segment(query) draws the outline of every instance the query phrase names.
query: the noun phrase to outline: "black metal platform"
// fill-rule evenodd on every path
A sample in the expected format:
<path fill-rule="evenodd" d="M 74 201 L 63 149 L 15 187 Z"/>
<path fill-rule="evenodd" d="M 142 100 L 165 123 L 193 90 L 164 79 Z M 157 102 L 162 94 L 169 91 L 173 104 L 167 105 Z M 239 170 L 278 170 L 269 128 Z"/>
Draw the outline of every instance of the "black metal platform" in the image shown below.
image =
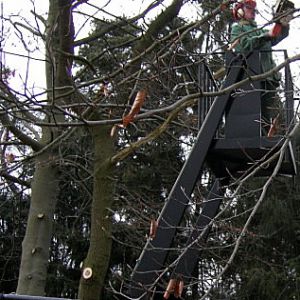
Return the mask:
<path fill-rule="evenodd" d="M 280 150 L 285 140 L 287 135 L 293 126 L 294 107 L 294 102 L 293 95 L 289 92 L 293 89 L 289 67 L 287 66 L 285 70 L 284 83 L 285 91 L 282 106 L 280 130 L 272 136 L 267 137 L 267 132 L 262 126 L 267 122 L 261 117 L 262 99 L 262 95 L 264 92 L 264 81 L 250 81 L 237 89 L 232 94 L 223 117 L 222 124 L 219 125 L 219 134 L 213 140 L 207 158 L 213 170 L 217 177 L 239 177 L 250 168 L 259 168 L 254 176 L 269 176 L 273 171 L 277 161 L 276 155 Z M 257 51 L 241 57 L 246 62 L 241 65 L 243 75 L 241 79 L 260 74 L 260 52 Z M 285 151 L 285 155 L 284 160 L 280 167 L 279 174 L 286 175 L 295 175 L 297 171 L 296 166 L 292 142 L 291 141 Z M 227 53 L 226 58 L 227 64 L 229 69 L 232 60 L 236 59 L 236 55 L 232 53 Z M 260 166 L 272 157 L 276 157 L 271 162 L 260 167 Z M 236 72 L 239 67 L 235 66 Z M 284 52 L 285 57 L 288 55 Z"/>
<path fill-rule="evenodd" d="M 213 140 L 207 159 L 208 162 L 215 174 L 218 178 L 229 177 L 237 178 L 241 176 L 246 172 L 249 172 L 256 169 L 255 176 L 269 176 L 273 171 L 278 159 L 282 147 L 285 140 L 283 136 L 277 136 L 273 137 L 262 137 L 243 139 L 217 139 Z M 285 151 L 285 157 L 280 167 L 279 174 L 284 175 L 295 175 L 297 171 L 292 142 L 289 142 L 289 146 Z M 270 163 L 266 163 L 269 159 Z"/>
<path fill-rule="evenodd" d="M 132 281 L 129 293 L 130 297 L 141 299 L 163 299 L 163 287 L 162 280 L 167 272 L 171 272 L 170 281 L 187 282 L 197 263 L 200 249 L 189 246 L 199 240 L 205 241 L 212 223 L 222 199 L 222 188 L 217 179 L 203 206 L 201 213 L 182 253 L 178 258 L 177 265 L 169 269 L 166 262 L 174 236 L 183 217 L 191 195 L 200 176 L 204 163 L 208 163 L 216 177 L 224 182 L 224 178 L 228 181 L 243 176 L 256 168 L 256 176 L 270 176 L 277 162 L 276 157 L 286 140 L 286 136 L 293 125 L 293 98 L 290 92 L 285 93 L 285 110 L 282 123 L 287 130 L 270 136 L 263 135 L 261 112 L 261 105 L 262 81 L 251 81 L 251 76 L 260 74 L 260 52 L 254 52 L 247 55 L 238 56 L 230 52 L 227 56 L 227 75 L 221 87 L 225 88 L 250 76 L 249 82 L 229 93 L 217 97 L 213 100 L 200 98 L 199 103 L 199 109 L 200 129 L 195 143 L 171 191 L 158 219 L 158 227 L 155 237 L 148 240 L 137 262 L 132 275 Z M 288 141 L 288 146 L 284 150 L 284 159 L 279 172 L 285 175 L 296 175 L 296 166 L 292 142 Z M 200 69 L 198 81 L 203 91 L 218 89 L 214 82 L 211 72 L 204 73 Z M 292 90 L 290 70 L 287 65 L 285 72 L 285 86 L 288 92 Z M 207 86 L 201 86 L 203 74 Z M 169 292 L 170 299 L 174 299 L 173 291 Z"/>

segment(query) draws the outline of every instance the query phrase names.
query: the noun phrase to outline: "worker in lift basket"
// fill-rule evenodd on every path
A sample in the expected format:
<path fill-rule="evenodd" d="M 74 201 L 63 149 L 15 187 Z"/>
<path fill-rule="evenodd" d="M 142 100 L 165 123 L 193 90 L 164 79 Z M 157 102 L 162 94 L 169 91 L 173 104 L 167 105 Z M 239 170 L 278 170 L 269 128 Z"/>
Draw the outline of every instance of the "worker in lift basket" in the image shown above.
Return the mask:
<path fill-rule="evenodd" d="M 276 66 L 271 53 L 272 47 L 288 36 L 289 30 L 289 22 L 292 16 L 286 16 L 277 21 L 271 30 L 257 27 L 255 20 L 257 1 L 249 0 L 242 0 L 234 4 L 233 13 L 234 19 L 238 22 L 233 25 L 231 33 L 231 45 L 228 49 L 236 52 L 247 53 L 254 50 L 262 50 L 260 58 L 261 62 L 261 70 L 263 73 L 272 69 Z M 262 82 L 262 88 L 264 91 L 262 94 L 262 98 L 261 113 L 262 117 L 267 124 L 274 124 L 279 122 L 280 110 L 282 110 L 282 104 L 278 97 L 276 90 L 279 86 L 280 80 L 280 72 L 275 72 Z"/>

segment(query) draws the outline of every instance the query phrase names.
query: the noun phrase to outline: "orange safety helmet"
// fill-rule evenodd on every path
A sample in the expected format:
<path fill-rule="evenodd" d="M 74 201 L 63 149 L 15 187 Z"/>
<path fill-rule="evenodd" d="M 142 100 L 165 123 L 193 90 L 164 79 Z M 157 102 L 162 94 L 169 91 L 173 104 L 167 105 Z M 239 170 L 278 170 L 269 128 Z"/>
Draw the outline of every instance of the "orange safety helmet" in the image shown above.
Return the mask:
<path fill-rule="evenodd" d="M 241 0 L 236 3 L 235 4 L 232 11 L 233 16 L 235 20 L 239 20 L 243 18 L 244 14 L 244 8 L 248 8 L 255 9 L 257 4 L 255 0 Z"/>

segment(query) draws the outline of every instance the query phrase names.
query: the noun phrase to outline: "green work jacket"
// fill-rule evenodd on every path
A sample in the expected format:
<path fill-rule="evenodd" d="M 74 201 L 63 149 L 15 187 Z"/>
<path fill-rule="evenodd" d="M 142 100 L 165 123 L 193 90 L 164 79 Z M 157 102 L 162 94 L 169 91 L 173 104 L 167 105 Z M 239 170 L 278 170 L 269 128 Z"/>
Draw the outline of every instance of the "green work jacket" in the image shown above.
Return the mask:
<path fill-rule="evenodd" d="M 283 26 L 280 36 L 274 38 L 267 35 L 269 30 L 260 28 L 258 28 L 255 21 L 242 20 L 237 23 L 233 25 L 231 33 L 231 41 L 232 43 L 238 39 L 240 40 L 234 48 L 234 51 L 244 53 L 250 52 L 254 50 L 262 50 L 261 55 L 261 70 L 263 73 L 270 70 L 276 66 L 271 54 L 272 47 L 288 36 L 289 30 L 289 26 Z M 267 79 L 273 81 L 274 84 L 279 84 L 280 78 L 280 74 L 277 72 L 272 74 L 269 78 Z"/>

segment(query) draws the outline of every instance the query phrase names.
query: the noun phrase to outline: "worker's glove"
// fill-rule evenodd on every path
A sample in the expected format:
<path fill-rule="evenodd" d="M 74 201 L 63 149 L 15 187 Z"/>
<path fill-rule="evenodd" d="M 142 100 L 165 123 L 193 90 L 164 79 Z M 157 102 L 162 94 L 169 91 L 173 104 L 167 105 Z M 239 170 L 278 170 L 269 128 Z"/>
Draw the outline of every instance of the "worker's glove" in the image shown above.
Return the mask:
<path fill-rule="evenodd" d="M 287 15 L 283 17 L 279 20 L 279 21 L 281 25 L 286 27 L 287 26 L 288 26 L 290 21 L 292 20 L 293 16 L 291 15 Z"/>
<path fill-rule="evenodd" d="M 275 23 L 272 29 L 268 32 L 268 36 L 273 37 L 277 37 L 281 34 L 282 28 L 283 25 L 280 23 Z"/>

